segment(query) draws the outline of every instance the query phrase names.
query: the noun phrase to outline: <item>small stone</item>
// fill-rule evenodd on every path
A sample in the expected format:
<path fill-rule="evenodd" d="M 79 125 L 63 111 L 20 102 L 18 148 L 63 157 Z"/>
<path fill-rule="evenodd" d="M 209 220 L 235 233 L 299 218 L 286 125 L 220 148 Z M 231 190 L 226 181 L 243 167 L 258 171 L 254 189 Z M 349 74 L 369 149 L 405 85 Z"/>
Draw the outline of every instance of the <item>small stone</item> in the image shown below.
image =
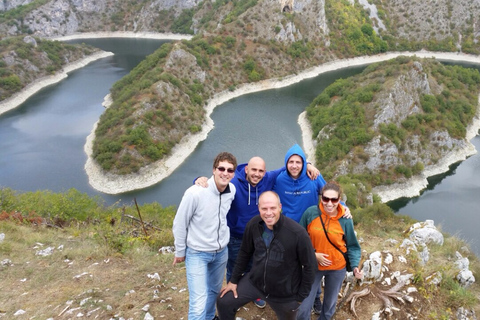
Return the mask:
<path fill-rule="evenodd" d="M 22 315 L 26 313 L 27 312 L 21 309 L 17 310 L 14 314 L 14 316 L 17 316 Z"/>

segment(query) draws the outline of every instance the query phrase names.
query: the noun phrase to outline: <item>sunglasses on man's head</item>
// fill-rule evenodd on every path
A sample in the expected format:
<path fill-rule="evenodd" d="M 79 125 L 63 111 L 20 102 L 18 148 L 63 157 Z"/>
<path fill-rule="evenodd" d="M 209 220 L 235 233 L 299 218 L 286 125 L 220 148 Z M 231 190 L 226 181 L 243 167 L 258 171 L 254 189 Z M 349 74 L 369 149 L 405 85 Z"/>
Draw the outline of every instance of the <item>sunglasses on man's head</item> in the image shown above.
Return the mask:
<path fill-rule="evenodd" d="M 225 172 L 226 169 L 228 173 L 234 173 L 234 169 L 232 168 L 228 168 L 228 169 L 224 167 L 219 167 L 215 168 L 217 169 L 221 172 Z"/>
<path fill-rule="evenodd" d="M 339 201 L 339 197 L 335 198 L 330 198 L 322 195 L 321 198 L 323 202 L 328 203 L 330 201 L 334 204 L 338 202 Z"/>

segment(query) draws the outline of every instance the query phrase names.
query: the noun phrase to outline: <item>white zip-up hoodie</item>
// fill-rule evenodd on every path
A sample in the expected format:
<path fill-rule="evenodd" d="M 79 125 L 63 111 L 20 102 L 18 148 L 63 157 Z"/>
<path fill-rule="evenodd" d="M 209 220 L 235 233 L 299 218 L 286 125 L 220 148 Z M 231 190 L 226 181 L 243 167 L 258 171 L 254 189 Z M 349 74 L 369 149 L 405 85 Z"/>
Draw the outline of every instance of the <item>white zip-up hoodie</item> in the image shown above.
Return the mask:
<path fill-rule="evenodd" d="M 231 182 L 221 194 L 217 188 L 213 176 L 208 181 L 208 188 L 194 185 L 186 190 L 178 208 L 173 224 L 173 233 L 175 240 L 174 244 L 176 252 L 175 257 L 184 257 L 187 246 L 195 250 L 205 252 L 213 252 L 221 250 L 227 246 L 230 235 L 226 220 L 226 216 L 229 210 L 235 195 L 236 190 L 234 185 Z"/>

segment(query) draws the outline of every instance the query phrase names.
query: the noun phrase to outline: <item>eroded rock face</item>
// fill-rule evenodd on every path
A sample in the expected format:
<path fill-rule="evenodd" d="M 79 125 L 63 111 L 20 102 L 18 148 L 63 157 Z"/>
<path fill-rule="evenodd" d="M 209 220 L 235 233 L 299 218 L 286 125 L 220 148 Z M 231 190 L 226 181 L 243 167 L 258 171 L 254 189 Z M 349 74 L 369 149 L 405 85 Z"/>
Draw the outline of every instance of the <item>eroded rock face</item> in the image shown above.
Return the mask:
<path fill-rule="evenodd" d="M 202 83 L 204 82 L 206 77 L 206 73 L 203 69 L 198 66 L 196 57 L 186 51 L 182 49 L 174 49 L 169 56 L 165 65 L 166 69 L 175 70 L 178 72 L 184 71 L 188 71 L 188 75 L 186 72 L 183 76 L 200 81 Z"/>
<path fill-rule="evenodd" d="M 77 10 L 80 11 L 84 10 L 82 6 L 72 8 L 69 1 L 60 0 L 50 2 L 30 12 L 23 21 L 23 25 L 29 29 L 33 34 L 35 36 L 41 36 L 46 37 L 59 36 L 67 34 L 71 34 L 77 32 L 79 28 L 79 23 L 77 14 Z M 99 9 L 98 7 L 92 6 L 86 6 L 92 8 L 92 10 Z"/>
<path fill-rule="evenodd" d="M 21 5 L 26 5 L 34 1 L 32 0 L 9 0 L 7 1 L 1 1 L 0 4 L 0 11 L 7 11 L 15 8 Z"/>
<path fill-rule="evenodd" d="M 402 121 L 410 115 L 420 113 L 421 109 L 418 103 L 422 94 L 432 94 L 432 92 L 428 76 L 423 70 L 421 63 L 417 61 L 415 61 L 412 68 L 407 74 L 399 76 L 390 90 L 378 99 L 381 103 L 381 112 L 378 113 L 374 121 L 374 128 L 376 129 L 382 123 L 387 124 L 392 122 L 398 125 L 400 125 Z"/>

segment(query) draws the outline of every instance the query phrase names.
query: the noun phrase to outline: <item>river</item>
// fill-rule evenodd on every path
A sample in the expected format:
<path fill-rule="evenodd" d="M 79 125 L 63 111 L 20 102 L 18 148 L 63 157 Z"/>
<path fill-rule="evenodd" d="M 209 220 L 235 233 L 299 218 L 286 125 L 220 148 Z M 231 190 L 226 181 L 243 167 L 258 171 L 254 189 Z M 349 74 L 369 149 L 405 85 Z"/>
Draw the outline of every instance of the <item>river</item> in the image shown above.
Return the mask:
<path fill-rule="evenodd" d="M 297 122 L 298 116 L 311 101 L 327 86 L 337 79 L 354 75 L 362 71 L 364 67 L 354 67 L 328 72 L 314 78 L 304 80 L 288 87 L 249 94 L 231 100 L 216 108 L 212 115 L 215 127 L 207 137 L 172 175 L 152 187 L 117 195 L 109 195 L 98 192 L 90 186 L 84 168 L 86 157 L 83 148 L 87 136 L 104 110 L 101 104 L 110 87 L 165 41 L 142 39 L 115 38 L 103 39 L 74 40 L 69 42 L 85 42 L 116 54 L 93 62 L 81 69 L 71 72 L 66 80 L 43 89 L 17 108 L 0 116 L 0 187 L 8 187 L 21 191 L 49 190 L 60 192 L 73 188 L 91 195 L 100 195 L 108 205 L 117 202 L 131 203 L 135 197 L 138 203 L 158 202 L 165 206 L 178 205 L 183 193 L 197 176 L 211 174 L 213 157 L 220 151 L 229 151 L 235 154 L 239 162 L 245 162 L 254 155 L 262 156 L 266 161 L 268 170 L 282 166 L 285 152 L 295 143 L 301 144 L 301 132 Z M 430 179 L 429 188 L 419 198 L 398 200 L 389 203 L 396 212 L 409 215 L 418 220 L 432 219 L 446 231 L 467 240 L 476 254 L 480 256 L 480 248 L 475 227 L 480 219 L 475 214 L 480 206 L 479 192 L 480 176 L 480 156 L 474 155 L 465 161 L 452 167 L 448 173 Z M 473 140 L 478 150 L 480 146 L 480 137 Z"/>

